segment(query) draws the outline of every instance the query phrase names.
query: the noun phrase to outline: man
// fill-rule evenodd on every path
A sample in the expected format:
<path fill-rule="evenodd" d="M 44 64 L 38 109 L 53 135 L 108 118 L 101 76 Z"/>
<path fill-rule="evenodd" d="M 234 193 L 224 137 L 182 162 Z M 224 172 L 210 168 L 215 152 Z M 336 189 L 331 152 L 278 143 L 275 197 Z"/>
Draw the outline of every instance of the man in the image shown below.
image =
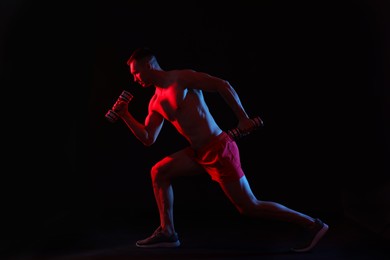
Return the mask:
<path fill-rule="evenodd" d="M 152 145 L 156 140 L 165 121 L 169 121 L 188 142 L 189 146 L 164 158 L 152 167 L 151 172 L 154 194 L 157 203 L 160 219 L 160 225 L 150 237 L 136 242 L 136 246 L 149 248 L 160 247 L 177 247 L 181 245 L 174 226 L 173 213 L 173 200 L 172 179 L 179 176 L 187 176 L 204 172 L 210 175 L 211 179 L 218 182 L 223 191 L 241 214 L 255 217 L 270 218 L 295 223 L 304 227 L 309 235 L 306 245 L 291 249 L 296 252 L 304 252 L 312 249 L 328 229 L 328 225 L 319 220 L 288 208 L 278 203 L 258 200 L 253 193 L 241 166 L 238 147 L 234 139 L 219 127 L 211 114 L 203 96 L 203 92 L 218 92 L 227 103 L 238 120 L 238 128 L 241 132 L 248 133 L 256 127 L 254 121 L 250 119 L 233 87 L 227 81 L 202 72 L 187 69 L 166 71 L 161 68 L 155 55 L 147 48 L 139 48 L 134 51 L 127 62 L 135 81 L 144 88 L 154 87 L 155 91 L 149 103 L 148 110 L 144 123 L 139 122 L 128 112 L 128 103 L 118 99 L 112 108 L 121 118 L 136 137 L 146 146 Z"/>

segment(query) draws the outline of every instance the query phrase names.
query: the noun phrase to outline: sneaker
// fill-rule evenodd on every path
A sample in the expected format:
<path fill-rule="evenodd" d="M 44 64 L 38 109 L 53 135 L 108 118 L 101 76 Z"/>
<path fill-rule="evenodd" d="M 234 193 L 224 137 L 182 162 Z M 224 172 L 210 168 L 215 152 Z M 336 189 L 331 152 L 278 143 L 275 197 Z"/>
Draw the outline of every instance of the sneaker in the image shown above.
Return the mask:
<path fill-rule="evenodd" d="M 178 234 L 176 232 L 170 236 L 165 235 L 162 231 L 161 227 L 160 227 L 156 229 L 156 230 L 151 236 L 145 239 L 137 241 L 136 244 L 137 247 L 146 248 L 151 248 L 166 247 L 164 248 L 172 247 L 176 247 L 180 246 L 180 242 L 178 238 Z"/>
<path fill-rule="evenodd" d="M 311 250 L 325 234 L 329 228 L 327 224 L 323 223 L 319 218 L 315 219 L 315 226 L 313 230 L 309 231 L 308 236 L 305 240 L 305 244 L 302 245 L 291 249 L 294 252 L 306 252 Z"/>

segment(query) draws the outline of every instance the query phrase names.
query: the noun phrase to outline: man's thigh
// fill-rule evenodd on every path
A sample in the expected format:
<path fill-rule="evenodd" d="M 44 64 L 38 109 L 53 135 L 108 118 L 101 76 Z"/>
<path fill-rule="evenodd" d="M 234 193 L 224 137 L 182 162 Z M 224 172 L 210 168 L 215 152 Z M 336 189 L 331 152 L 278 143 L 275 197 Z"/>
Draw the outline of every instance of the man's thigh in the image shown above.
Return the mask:
<path fill-rule="evenodd" d="M 194 154 L 193 150 L 189 148 L 185 148 L 166 157 L 159 161 L 155 166 L 156 167 L 164 172 L 164 174 L 169 175 L 168 177 L 189 176 L 198 174 L 205 173 L 204 169 L 194 160 Z"/>

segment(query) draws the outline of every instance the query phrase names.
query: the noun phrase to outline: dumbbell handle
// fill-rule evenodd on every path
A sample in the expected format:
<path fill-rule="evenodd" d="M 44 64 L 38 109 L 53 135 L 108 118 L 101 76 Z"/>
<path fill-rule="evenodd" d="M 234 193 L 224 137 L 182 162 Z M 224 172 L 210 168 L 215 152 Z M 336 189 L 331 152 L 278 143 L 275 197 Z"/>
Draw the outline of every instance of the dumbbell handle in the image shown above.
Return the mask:
<path fill-rule="evenodd" d="M 105 115 L 105 118 L 112 123 L 116 122 L 118 120 L 119 116 L 114 110 L 110 109 L 110 111 L 109 109 Z M 129 92 L 125 90 L 124 89 L 118 98 L 118 100 L 126 101 L 124 102 L 129 103 L 133 97 L 133 95 Z"/>
<path fill-rule="evenodd" d="M 255 127 L 249 132 L 247 132 L 243 133 L 239 128 L 233 128 L 227 131 L 227 132 L 233 139 L 237 140 L 253 132 L 253 131 L 258 129 L 263 126 L 263 122 L 259 116 L 257 116 L 253 118 L 250 119 L 255 123 Z"/>

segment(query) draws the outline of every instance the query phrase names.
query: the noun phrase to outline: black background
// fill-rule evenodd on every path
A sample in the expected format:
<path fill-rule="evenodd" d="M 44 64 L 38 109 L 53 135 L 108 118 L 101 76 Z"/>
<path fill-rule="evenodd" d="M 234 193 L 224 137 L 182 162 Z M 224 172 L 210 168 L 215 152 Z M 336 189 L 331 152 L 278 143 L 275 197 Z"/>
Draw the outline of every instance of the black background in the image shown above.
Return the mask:
<path fill-rule="evenodd" d="M 142 122 L 147 112 L 147 105 L 152 89 L 142 89 L 132 81 L 126 61 L 134 49 L 141 46 L 150 46 L 156 53 L 163 69 L 190 68 L 224 78 L 234 86 L 250 116 L 261 115 L 266 127 L 239 141 L 243 167 L 253 190 L 259 199 L 272 200 L 314 216 L 351 215 L 377 219 L 370 226 L 382 233 L 389 209 L 389 93 L 389 4 L 384 1 L 262 1 L 258 2 L 244 1 L 229 3 L 192 2 L 110 1 L 103 3 L 81 3 L 69 1 L 8 1 L 1 2 L 1 67 L 3 118 L 3 142 L 2 207 L 4 238 L 16 231 L 26 235 L 45 226 L 51 228 L 81 222 L 103 212 L 126 212 L 129 220 L 148 219 L 157 223 L 157 215 L 149 174 L 150 167 L 164 156 L 188 144 L 167 123 L 153 147 L 145 148 L 120 121 L 113 125 L 103 117 L 124 88 L 135 95 L 128 109 Z M 176 215 L 237 214 L 215 182 L 205 175 L 174 180 Z M 223 129 L 235 127 L 236 119 L 224 102 L 215 94 L 207 94 L 210 109 Z"/>

